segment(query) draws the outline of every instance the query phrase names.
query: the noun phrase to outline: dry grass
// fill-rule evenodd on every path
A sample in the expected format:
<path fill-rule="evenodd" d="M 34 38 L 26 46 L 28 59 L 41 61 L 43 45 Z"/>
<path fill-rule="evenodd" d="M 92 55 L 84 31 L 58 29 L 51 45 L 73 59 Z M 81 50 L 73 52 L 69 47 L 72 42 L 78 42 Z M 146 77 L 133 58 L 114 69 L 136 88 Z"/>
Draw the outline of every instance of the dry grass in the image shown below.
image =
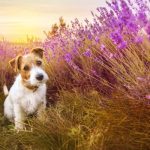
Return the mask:
<path fill-rule="evenodd" d="M 35 118 L 28 120 L 28 126 L 33 128 L 33 132 L 23 132 L 17 133 L 11 130 L 13 126 L 9 125 L 0 128 L 1 132 L 0 141 L 0 145 L 1 149 L 17 149 L 50 150 L 115 150 L 148 150 L 150 145 L 150 110 L 148 106 L 138 101 L 128 98 L 124 95 L 120 93 L 118 95 L 117 93 L 110 99 L 101 96 L 95 91 L 91 91 L 87 94 L 81 94 L 74 90 L 74 92 L 61 91 L 59 97 L 60 101 L 58 103 L 55 107 L 51 107 L 47 109 L 47 114 L 43 122 L 40 122 Z"/>

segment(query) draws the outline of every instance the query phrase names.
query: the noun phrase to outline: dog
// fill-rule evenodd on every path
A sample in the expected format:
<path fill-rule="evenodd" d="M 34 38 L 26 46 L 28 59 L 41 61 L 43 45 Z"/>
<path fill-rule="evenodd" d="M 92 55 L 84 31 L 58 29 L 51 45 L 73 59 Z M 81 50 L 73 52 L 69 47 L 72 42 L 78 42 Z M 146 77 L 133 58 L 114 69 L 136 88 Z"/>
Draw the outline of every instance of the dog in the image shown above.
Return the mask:
<path fill-rule="evenodd" d="M 37 117 L 41 117 L 46 107 L 46 88 L 47 90 L 46 83 L 49 78 L 47 74 L 44 70 L 43 57 L 43 52 L 44 50 L 40 48 L 35 48 L 29 53 L 25 55 L 20 55 L 10 61 L 9 63 L 12 68 L 18 75 L 17 75 L 14 83 L 10 89 L 9 92 L 5 84 L 3 88 L 4 92 L 4 94 L 7 96 L 4 102 L 4 115 L 9 121 L 14 122 L 16 131 L 17 130 L 23 130 L 25 129 L 24 122 L 25 121 L 27 116 L 37 112 Z"/>

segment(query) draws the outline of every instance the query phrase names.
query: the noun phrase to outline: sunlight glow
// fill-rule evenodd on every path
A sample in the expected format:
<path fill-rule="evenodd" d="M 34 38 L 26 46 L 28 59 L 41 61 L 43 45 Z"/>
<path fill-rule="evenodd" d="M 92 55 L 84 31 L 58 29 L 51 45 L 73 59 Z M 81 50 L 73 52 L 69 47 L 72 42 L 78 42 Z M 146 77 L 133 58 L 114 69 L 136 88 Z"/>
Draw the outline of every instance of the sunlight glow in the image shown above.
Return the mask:
<path fill-rule="evenodd" d="M 45 37 L 43 31 L 47 31 L 50 29 L 51 25 L 59 21 L 59 17 L 63 16 L 63 17 L 67 24 L 72 20 L 76 19 L 77 18 L 81 21 L 82 21 L 86 18 L 92 18 L 91 14 L 91 10 L 95 10 L 99 4 L 99 0 L 77 0 L 76 2 L 72 0 L 49 0 L 36 0 L 30 1 L 28 0 L 24 1 L 14 0 L 10 1 L 8 0 L 2 1 L 4 0 L 0 0 L 0 22 L 1 26 L 0 31 L 0 37 L 4 37 L 8 40 L 15 41 L 21 40 L 25 41 L 27 36 L 31 36 L 40 37 L 40 39 L 44 39 Z M 104 4 L 105 0 L 101 0 L 100 4 Z"/>

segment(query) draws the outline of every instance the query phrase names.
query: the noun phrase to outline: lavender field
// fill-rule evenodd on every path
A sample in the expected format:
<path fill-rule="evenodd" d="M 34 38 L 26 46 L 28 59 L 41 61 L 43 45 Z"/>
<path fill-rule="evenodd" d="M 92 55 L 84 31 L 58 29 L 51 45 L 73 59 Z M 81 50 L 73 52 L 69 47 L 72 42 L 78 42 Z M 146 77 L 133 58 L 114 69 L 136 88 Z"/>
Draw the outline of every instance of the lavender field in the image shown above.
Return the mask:
<path fill-rule="evenodd" d="M 45 40 L 41 41 L 32 39 L 28 39 L 28 43 L 14 43 L 4 40 L 0 42 L 0 102 L 1 106 L 0 111 L 0 149 L 25 150 L 150 150 L 150 0 L 113 0 L 105 3 L 107 3 L 107 7 L 98 7 L 96 11 L 91 13 L 93 20 L 86 18 L 84 23 L 75 18 L 68 26 L 62 16 L 58 21 L 58 23 L 53 25 L 49 31 L 45 31 Z M 44 51 L 45 58 L 44 58 L 46 69 L 50 79 L 48 83 L 47 98 L 48 104 L 47 113 L 42 123 L 33 117 L 26 122 L 29 128 L 33 127 L 33 131 L 16 133 L 13 129 L 15 127 L 9 123 L 4 123 L 3 118 L 3 108 L 4 96 L 2 88 L 5 82 L 9 87 L 13 84 L 15 74 L 8 64 L 9 60 L 21 53 L 24 54 L 36 47 L 43 47 Z"/>

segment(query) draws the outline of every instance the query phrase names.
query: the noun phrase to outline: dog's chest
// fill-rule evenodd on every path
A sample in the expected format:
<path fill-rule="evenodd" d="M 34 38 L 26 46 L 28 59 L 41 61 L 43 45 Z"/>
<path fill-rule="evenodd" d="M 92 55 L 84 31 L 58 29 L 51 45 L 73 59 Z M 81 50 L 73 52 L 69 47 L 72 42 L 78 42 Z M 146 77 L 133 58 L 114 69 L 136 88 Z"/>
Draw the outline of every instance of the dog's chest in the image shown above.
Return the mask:
<path fill-rule="evenodd" d="M 34 93 L 30 93 L 26 94 L 22 97 L 21 104 L 22 107 L 27 114 L 31 114 L 38 110 L 38 108 L 43 102 L 44 104 L 44 94 L 43 94 L 40 92 L 32 92 Z"/>

